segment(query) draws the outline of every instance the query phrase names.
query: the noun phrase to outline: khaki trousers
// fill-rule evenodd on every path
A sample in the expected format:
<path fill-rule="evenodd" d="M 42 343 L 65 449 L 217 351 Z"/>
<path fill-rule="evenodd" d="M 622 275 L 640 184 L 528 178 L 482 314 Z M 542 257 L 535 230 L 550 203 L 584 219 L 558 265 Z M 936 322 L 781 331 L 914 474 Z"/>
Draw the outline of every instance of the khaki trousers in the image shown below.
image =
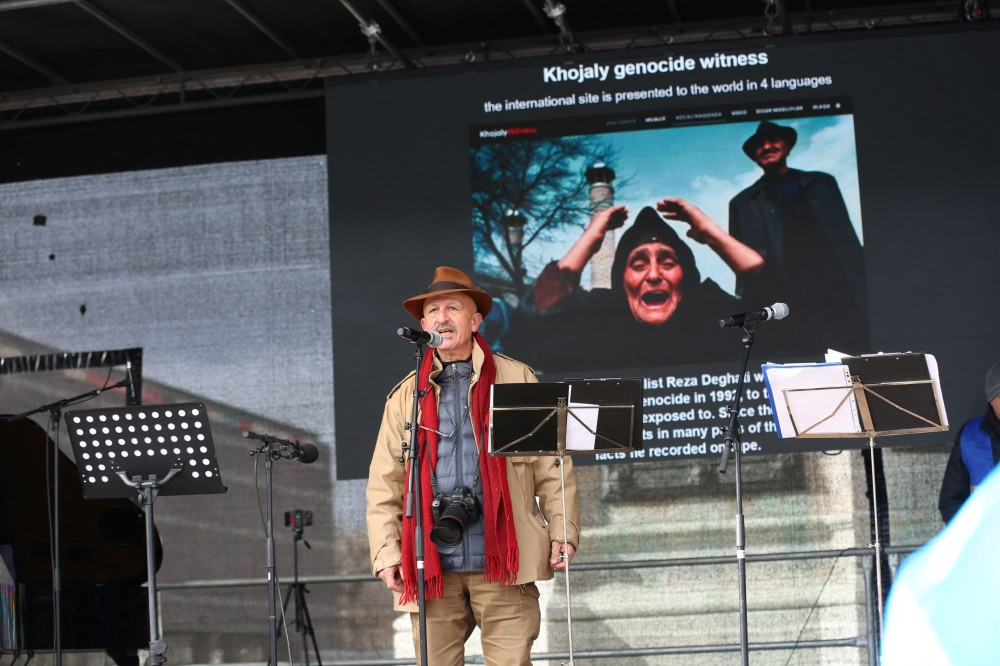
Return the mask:
<path fill-rule="evenodd" d="M 480 629 L 484 660 L 488 666 L 531 666 L 530 650 L 540 630 L 539 592 L 534 583 L 504 587 L 484 581 L 482 572 L 466 573 L 445 572 L 442 598 L 425 601 L 428 663 L 432 666 L 463 666 L 465 662 L 465 643 L 477 625 Z M 411 613 L 411 620 L 415 652 L 419 664 L 420 653 L 419 613 Z"/>

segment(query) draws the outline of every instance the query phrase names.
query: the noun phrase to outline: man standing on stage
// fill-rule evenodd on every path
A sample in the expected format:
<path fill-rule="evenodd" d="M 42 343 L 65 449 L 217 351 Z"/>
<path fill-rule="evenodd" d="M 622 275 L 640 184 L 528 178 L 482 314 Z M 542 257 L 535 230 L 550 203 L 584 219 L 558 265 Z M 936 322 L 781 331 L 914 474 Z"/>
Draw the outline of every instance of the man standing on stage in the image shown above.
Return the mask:
<path fill-rule="evenodd" d="M 418 375 L 411 373 L 389 393 L 372 460 L 367 489 L 367 521 L 373 572 L 395 593 L 395 609 L 411 612 L 416 655 L 420 656 L 414 519 L 403 516 L 410 466 L 401 444 L 408 442 L 415 384 L 419 391 L 418 435 L 422 525 L 424 548 L 425 614 L 428 662 L 434 666 L 464 665 L 464 644 L 477 625 L 480 629 L 485 660 L 489 665 L 530 665 L 530 649 L 541 627 L 536 580 L 551 579 L 554 568 L 563 570 L 572 559 L 580 537 L 575 479 L 569 457 L 564 459 L 563 479 L 554 456 L 492 457 L 487 451 L 490 387 L 495 383 L 537 382 L 533 369 L 508 357 L 493 354 L 477 330 L 492 307 L 492 296 L 475 288 L 465 273 L 442 265 L 424 292 L 403 302 L 405 310 L 419 320 L 424 330 L 440 333 L 444 342 L 426 354 Z M 567 526 L 563 534 L 563 501 Z"/>

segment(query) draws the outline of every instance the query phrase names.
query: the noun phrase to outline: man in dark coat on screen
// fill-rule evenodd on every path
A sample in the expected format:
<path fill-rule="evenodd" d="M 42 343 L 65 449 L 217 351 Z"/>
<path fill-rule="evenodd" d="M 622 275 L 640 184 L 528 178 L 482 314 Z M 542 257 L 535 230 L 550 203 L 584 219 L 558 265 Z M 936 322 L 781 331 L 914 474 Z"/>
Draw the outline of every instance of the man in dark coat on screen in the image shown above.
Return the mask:
<path fill-rule="evenodd" d="M 737 292 L 746 303 L 764 305 L 777 300 L 788 303 L 800 326 L 774 333 L 788 334 L 787 343 L 816 351 L 809 344 L 810 335 L 800 327 L 825 326 L 822 344 L 850 353 L 869 352 L 868 315 L 863 251 L 835 178 L 827 173 L 789 168 L 787 160 L 798 138 L 794 128 L 764 121 L 743 145 L 743 152 L 763 170 L 761 178 L 732 198 L 729 208 L 729 234 L 760 253 L 765 262 L 761 270 L 737 275 Z"/>

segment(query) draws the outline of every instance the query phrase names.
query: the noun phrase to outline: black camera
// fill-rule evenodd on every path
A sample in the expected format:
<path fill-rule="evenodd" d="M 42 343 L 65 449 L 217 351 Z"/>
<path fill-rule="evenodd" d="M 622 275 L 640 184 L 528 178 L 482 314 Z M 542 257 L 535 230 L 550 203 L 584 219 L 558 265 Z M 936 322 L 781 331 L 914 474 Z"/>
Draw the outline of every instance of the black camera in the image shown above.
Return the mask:
<path fill-rule="evenodd" d="M 311 511 L 293 510 L 284 513 L 285 525 L 287 527 L 292 527 L 296 529 L 301 529 L 306 526 L 311 526 L 313 522 L 313 516 Z"/>
<path fill-rule="evenodd" d="M 432 501 L 431 505 L 434 521 L 434 525 L 430 533 L 430 539 L 438 548 L 439 552 L 447 554 L 456 550 L 462 542 L 465 526 L 478 520 L 479 516 L 479 503 L 475 495 L 466 487 L 460 486 L 450 493 L 438 493 Z"/>

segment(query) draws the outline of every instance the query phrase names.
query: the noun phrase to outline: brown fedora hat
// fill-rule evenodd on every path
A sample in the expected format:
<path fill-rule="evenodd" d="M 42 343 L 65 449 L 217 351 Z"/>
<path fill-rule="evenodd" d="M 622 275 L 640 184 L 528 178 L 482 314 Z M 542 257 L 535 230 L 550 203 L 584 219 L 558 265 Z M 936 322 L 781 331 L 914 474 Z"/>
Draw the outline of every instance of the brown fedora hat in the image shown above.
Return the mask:
<path fill-rule="evenodd" d="M 491 311 L 493 303 L 492 297 L 488 293 L 475 288 L 470 278 L 460 270 L 446 266 L 439 266 L 435 271 L 431 283 L 422 294 L 406 299 L 403 304 L 406 311 L 419 320 L 423 318 L 423 302 L 429 298 L 445 295 L 449 293 L 464 293 L 475 301 L 479 313 L 484 317 Z"/>

